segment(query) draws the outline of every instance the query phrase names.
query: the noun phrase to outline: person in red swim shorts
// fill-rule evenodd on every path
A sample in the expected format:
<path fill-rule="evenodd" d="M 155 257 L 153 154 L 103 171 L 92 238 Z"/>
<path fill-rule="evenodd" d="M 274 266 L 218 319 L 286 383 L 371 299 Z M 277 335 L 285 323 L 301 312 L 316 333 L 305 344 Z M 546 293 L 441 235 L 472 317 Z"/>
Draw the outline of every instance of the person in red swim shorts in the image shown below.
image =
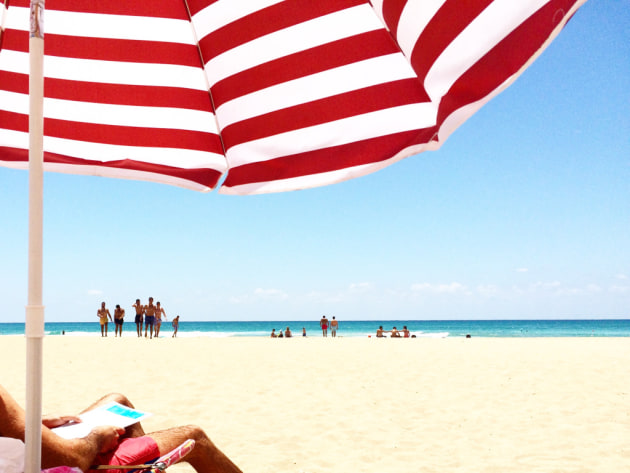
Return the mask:
<path fill-rule="evenodd" d="M 199 473 L 213 472 L 218 473 L 237 473 L 242 472 L 224 453 L 220 451 L 201 428 L 195 425 L 181 426 L 146 434 L 139 422 L 124 429 L 112 426 L 100 426 L 93 429 L 86 437 L 71 439 L 62 438 L 50 430 L 70 422 L 80 422 L 79 416 L 69 416 L 47 416 L 42 419 L 42 453 L 41 460 L 42 468 L 51 468 L 59 466 L 77 467 L 87 473 L 94 464 L 107 464 L 114 465 L 142 463 L 154 460 L 174 449 L 188 439 L 195 440 L 195 447 L 184 459 Z M 0 436 L 23 440 L 25 435 L 25 412 L 8 392 L 0 384 Z M 100 405 L 114 401 L 129 407 L 134 407 L 123 394 L 108 394 L 85 410 L 91 410 Z M 108 470 L 118 472 L 122 470 Z"/>
<path fill-rule="evenodd" d="M 320 321 L 320 327 L 322 328 L 322 332 L 324 337 L 327 337 L 328 321 L 325 315 L 324 315 Z"/>

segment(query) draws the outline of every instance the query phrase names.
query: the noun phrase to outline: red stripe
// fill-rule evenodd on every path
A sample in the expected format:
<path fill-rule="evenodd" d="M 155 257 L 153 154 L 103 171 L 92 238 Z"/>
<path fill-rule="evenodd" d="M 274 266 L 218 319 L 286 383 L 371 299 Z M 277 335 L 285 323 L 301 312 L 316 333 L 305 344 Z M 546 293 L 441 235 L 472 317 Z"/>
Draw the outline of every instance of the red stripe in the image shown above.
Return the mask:
<path fill-rule="evenodd" d="M 493 48 L 481 59 L 456 81 L 440 103 L 438 114 L 438 121 L 440 125 L 453 111 L 465 105 L 478 101 L 493 91 L 521 68 L 538 50 L 571 7 L 575 4 L 575 0 L 553 0 L 547 4 L 524 22 Z M 562 9 L 564 14 L 558 18 L 557 13 Z"/>
<path fill-rule="evenodd" d="M 67 57 L 74 58 L 137 63 L 166 64 L 201 67 L 197 46 L 176 43 L 105 38 L 95 38 L 46 34 L 45 41 L 45 54 L 49 56 Z"/>
<path fill-rule="evenodd" d="M 11 50 L 21 52 L 28 52 L 29 36 L 29 32 L 20 30 L 10 29 L 6 28 L 4 32 L 3 37 L 3 49 L 7 50 Z"/>
<path fill-rule="evenodd" d="M 422 85 L 429 70 L 438 57 L 461 32 L 465 28 L 490 4 L 493 0 L 468 0 L 464 2 L 456 0 L 447 0 L 431 20 L 417 41 L 411 56 L 411 63 Z"/>
<path fill-rule="evenodd" d="M 376 30 L 340 40 L 274 60 L 234 75 L 216 83 L 211 89 L 214 101 L 216 107 L 233 99 L 271 86 L 341 66 L 376 57 L 399 52 L 392 39 L 385 30 Z"/>
<path fill-rule="evenodd" d="M 219 0 L 187 0 L 190 11 L 191 16 L 193 16 L 208 6 L 214 4 Z"/>
<path fill-rule="evenodd" d="M 45 136 L 95 143 L 140 147 L 156 147 L 197 150 L 222 154 L 222 147 L 218 135 L 204 132 L 185 130 L 147 128 L 85 123 L 45 118 L 44 123 Z"/>
<path fill-rule="evenodd" d="M 97 103 L 115 104 L 154 107 L 168 107 L 212 112 L 212 108 L 209 94 L 205 91 L 171 87 L 147 86 L 95 83 L 46 78 L 45 83 L 45 93 L 46 97 Z"/>
<path fill-rule="evenodd" d="M 152 41 L 145 41 L 120 39 L 84 37 L 59 35 L 47 33 L 45 37 L 45 55 L 51 56 L 136 63 L 181 65 L 201 68 L 197 45 Z M 29 32 L 11 29 L 6 31 L 4 42 L 4 49 L 27 53 L 29 49 Z"/>
<path fill-rule="evenodd" d="M 0 70 L 0 78 L 1 90 L 25 94 L 28 94 L 28 83 L 29 79 L 27 74 L 22 74 Z"/>
<path fill-rule="evenodd" d="M 187 169 L 142 162 L 138 161 L 123 159 L 118 161 L 105 162 L 79 159 L 53 153 L 44 152 L 44 159 L 45 163 L 70 165 L 79 168 L 83 166 L 94 166 L 105 169 L 121 169 L 133 171 L 138 171 L 168 176 L 185 180 L 199 184 L 210 188 L 214 188 L 221 176 L 221 173 L 215 170 L 206 168 L 192 169 Z M 4 161 L 15 162 L 28 162 L 28 150 L 5 147 L 0 147 L 0 155 Z M 92 175 L 97 174 L 92 172 Z"/>
<path fill-rule="evenodd" d="M 46 5 L 46 10 L 53 10 L 105 14 L 167 18 L 178 19 L 188 19 L 184 5 L 182 0 L 175 1 L 171 0 L 152 0 L 142 1 L 120 0 L 97 1 L 77 0 L 49 0 Z M 11 0 L 11 6 L 30 7 L 30 0 Z"/>
<path fill-rule="evenodd" d="M 382 10 L 383 18 L 389 30 L 392 34 L 396 35 L 398 26 L 402 12 L 408 0 L 384 0 Z"/>
<path fill-rule="evenodd" d="M 222 132 L 223 141 L 227 149 L 238 144 L 290 131 L 296 130 L 393 107 L 415 103 L 420 103 L 424 101 L 424 94 L 414 79 L 406 79 L 378 85 L 338 95 L 280 110 L 239 122 L 226 127 Z"/>
<path fill-rule="evenodd" d="M 414 143 L 422 130 L 414 130 L 396 134 L 379 137 L 361 141 L 278 158 L 272 160 L 247 164 L 230 169 L 223 186 L 230 187 L 241 185 L 286 179 L 340 170 L 371 163 L 375 163 L 389 159 L 402 149 Z"/>
<path fill-rule="evenodd" d="M 83 82 L 49 78 L 45 78 L 44 88 L 46 97 L 66 100 L 96 103 L 126 105 L 150 107 L 165 107 L 213 112 L 209 95 L 206 91 L 170 87 L 144 86 Z M 24 94 L 28 94 L 28 75 L 9 72 L 0 70 L 0 84 L 2 84 L 2 90 Z"/>
<path fill-rule="evenodd" d="M 0 130 L 5 129 L 17 131 L 22 132 L 28 132 L 28 115 L 11 112 L 0 109 Z"/>
<path fill-rule="evenodd" d="M 266 35 L 330 13 L 366 3 L 362 0 L 319 0 L 315 1 L 293 0 L 287 0 L 246 16 L 227 25 L 205 36 L 199 41 L 205 63 L 215 57 L 231 49 Z"/>

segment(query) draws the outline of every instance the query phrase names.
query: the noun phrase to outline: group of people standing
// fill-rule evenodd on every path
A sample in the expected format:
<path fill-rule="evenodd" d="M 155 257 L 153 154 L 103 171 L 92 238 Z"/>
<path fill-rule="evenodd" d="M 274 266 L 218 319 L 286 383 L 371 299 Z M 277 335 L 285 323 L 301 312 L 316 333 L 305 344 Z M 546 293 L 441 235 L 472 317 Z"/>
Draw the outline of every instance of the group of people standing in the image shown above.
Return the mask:
<path fill-rule="evenodd" d="M 159 335 L 163 316 L 165 321 L 167 318 L 166 314 L 159 301 L 154 306 L 153 301 L 153 297 L 149 297 L 149 301 L 147 305 L 143 305 L 138 298 L 132 306 L 136 311 L 135 320 L 137 328 L 137 333 L 138 337 L 142 337 L 142 327 L 144 322 L 144 337 L 146 338 L 148 332 L 149 338 L 158 337 Z"/>
<path fill-rule="evenodd" d="M 149 301 L 147 305 L 143 305 L 138 298 L 132 306 L 135 310 L 135 322 L 137 329 L 137 336 L 142 337 L 143 324 L 144 326 L 144 338 L 158 338 L 162 322 L 162 316 L 166 322 L 167 317 L 164 309 L 159 301 L 155 305 L 153 297 L 149 297 Z M 113 320 L 110 313 L 106 307 L 106 303 L 102 301 L 100 309 L 96 312 L 99 319 L 102 337 L 107 337 L 108 327 L 108 319 L 115 323 L 115 336 L 122 336 L 122 329 L 124 321 L 125 311 L 117 303 Z M 172 322 L 174 331 L 172 336 L 175 337 L 178 331 L 179 319 L 178 315 Z"/>
<path fill-rule="evenodd" d="M 333 315 L 331 320 L 327 319 L 325 314 L 320 321 L 320 326 L 322 330 L 323 337 L 327 337 L 328 333 L 328 328 L 330 328 L 332 337 L 336 337 L 338 326 L 338 322 Z"/>

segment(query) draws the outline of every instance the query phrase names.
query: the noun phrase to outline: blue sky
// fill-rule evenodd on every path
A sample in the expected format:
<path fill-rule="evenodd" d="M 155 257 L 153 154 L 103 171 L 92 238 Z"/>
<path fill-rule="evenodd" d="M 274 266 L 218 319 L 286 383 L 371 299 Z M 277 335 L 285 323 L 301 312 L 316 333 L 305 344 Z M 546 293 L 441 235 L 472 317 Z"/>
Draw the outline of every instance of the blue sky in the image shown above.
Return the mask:
<path fill-rule="evenodd" d="M 474 319 L 630 317 L 630 0 L 591 0 L 577 14 L 545 53 L 509 89 L 489 103 L 451 136 L 439 151 L 423 153 L 371 175 L 332 186 L 289 193 L 241 197 L 207 194 L 151 183 L 49 173 L 45 175 L 44 272 L 44 301 L 47 321 L 95 321 L 99 303 L 120 304 L 130 313 L 135 298 L 161 300 L 169 318 L 180 313 L 182 320 L 318 320 L 323 313 L 343 319 Z M 27 287 L 28 173 L 0 167 L 0 322 L 23 321 Z"/>

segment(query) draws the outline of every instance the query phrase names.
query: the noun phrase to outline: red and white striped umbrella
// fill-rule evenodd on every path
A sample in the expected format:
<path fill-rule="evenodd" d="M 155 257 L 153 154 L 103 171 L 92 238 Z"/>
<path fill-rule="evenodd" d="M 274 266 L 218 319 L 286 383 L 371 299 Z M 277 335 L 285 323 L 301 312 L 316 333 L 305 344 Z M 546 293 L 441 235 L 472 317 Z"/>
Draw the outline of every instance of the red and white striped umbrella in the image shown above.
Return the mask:
<path fill-rule="evenodd" d="M 466 119 L 515 80 L 560 30 L 584 0 L 203 0 L 102 1 L 48 0 L 45 15 L 44 154 L 45 170 L 157 181 L 205 191 L 222 184 L 221 193 L 240 194 L 286 191 L 329 184 L 373 172 L 403 158 L 438 147 Z M 0 165 L 26 168 L 28 160 L 28 70 L 29 0 L 0 0 L 3 31 L 0 56 Z"/>

